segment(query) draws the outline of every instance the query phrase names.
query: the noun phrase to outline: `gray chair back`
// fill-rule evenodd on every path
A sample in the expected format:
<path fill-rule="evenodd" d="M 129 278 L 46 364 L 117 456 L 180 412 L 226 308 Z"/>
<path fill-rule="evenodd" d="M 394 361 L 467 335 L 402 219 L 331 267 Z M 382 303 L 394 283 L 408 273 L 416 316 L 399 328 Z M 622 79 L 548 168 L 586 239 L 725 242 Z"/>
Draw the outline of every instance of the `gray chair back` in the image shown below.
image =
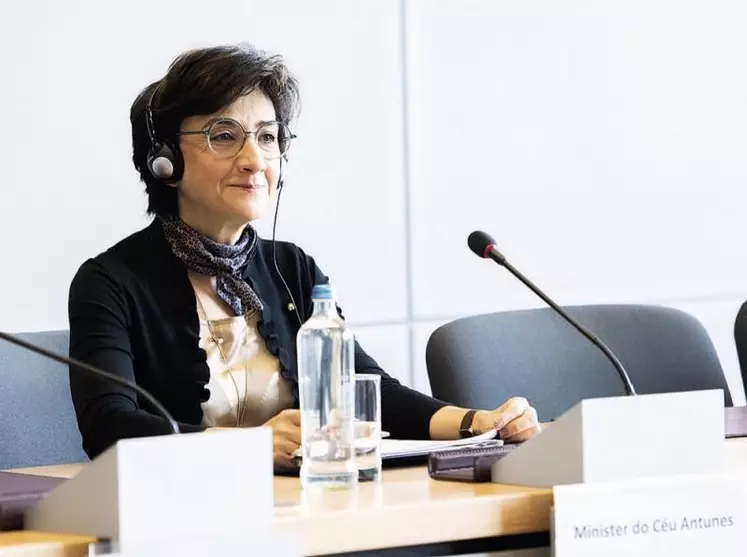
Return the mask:
<path fill-rule="evenodd" d="M 735 343 L 740 366 L 744 389 L 747 393 L 747 301 L 740 308 L 735 319 L 734 330 Z"/>
<path fill-rule="evenodd" d="M 457 320 L 440 327 L 430 336 L 426 351 L 427 368 L 433 396 L 460 406 L 478 408 L 495 408 L 511 396 L 525 396 L 535 407 L 542 422 L 556 418 L 582 399 L 624 395 L 623 385 L 615 369 L 599 350 L 549 308 L 482 314 Z M 565 309 L 610 347 L 622 362 L 637 392 L 643 394 L 723 388 L 726 406 L 732 406 L 732 401 L 719 359 L 709 336 L 699 321 L 685 312 L 665 307 L 633 305 L 570 306 Z"/>
<path fill-rule="evenodd" d="M 60 464 L 86 461 L 87 457 L 82 449 L 81 438 L 71 400 L 67 367 L 24 349 L 0 340 L 0 469 Z M 68 355 L 68 331 L 50 331 L 16 335 L 27 341 L 63 355 Z"/>

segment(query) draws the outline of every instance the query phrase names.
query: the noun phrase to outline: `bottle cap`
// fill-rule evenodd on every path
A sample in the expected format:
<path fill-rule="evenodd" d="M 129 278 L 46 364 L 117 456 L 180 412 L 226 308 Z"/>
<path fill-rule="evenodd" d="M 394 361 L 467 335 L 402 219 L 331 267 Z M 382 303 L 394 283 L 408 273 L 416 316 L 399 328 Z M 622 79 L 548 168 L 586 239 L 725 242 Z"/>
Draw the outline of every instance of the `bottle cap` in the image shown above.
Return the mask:
<path fill-rule="evenodd" d="M 317 284 L 313 286 L 312 293 L 312 300 L 330 300 L 334 299 L 334 294 L 332 286 L 329 284 Z"/>

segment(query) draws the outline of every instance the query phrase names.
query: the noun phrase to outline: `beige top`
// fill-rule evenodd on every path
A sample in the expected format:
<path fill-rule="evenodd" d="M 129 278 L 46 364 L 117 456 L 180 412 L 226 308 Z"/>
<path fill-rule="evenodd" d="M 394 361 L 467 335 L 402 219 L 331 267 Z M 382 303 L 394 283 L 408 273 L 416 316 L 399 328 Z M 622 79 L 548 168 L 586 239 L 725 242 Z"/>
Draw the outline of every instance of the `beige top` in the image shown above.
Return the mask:
<path fill-rule="evenodd" d="M 258 314 L 254 312 L 246 316 L 230 317 L 208 321 L 200 317 L 200 347 L 206 351 L 211 376 L 207 386 L 211 396 L 202 405 L 204 415 L 202 424 L 208 427 L 249 427 L 261 425 L 281 411 L 293 406 L 294 400 L 289 383 L 279 375 L 279 360 L 268 351 L 257 327 Z"/>

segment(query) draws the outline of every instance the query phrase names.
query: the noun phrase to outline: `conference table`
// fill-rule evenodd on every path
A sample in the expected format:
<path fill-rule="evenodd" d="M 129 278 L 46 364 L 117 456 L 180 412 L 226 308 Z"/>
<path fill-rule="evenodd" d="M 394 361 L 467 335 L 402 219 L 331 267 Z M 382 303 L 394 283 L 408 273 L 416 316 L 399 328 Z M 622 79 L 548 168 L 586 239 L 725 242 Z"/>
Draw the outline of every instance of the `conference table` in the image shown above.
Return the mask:
<path fill-rule="evenodd" d="M 465 483 L 430 479 L 424 466 L 385 469 L 381 482 L 361 483 L 356 491 L 312 494 L 302 490 L 297 477 L 274 477 L 274 528 L 278 533 L 296 536 L 304 555 L 388 555 L 404 554 L 408 548 L 421 547 L 425 554 L 459 554 L 548 545 L 552 490 L 487 483 Z M 0 556 L 64 555 L 69 556 L 87 555 L 89 544 L 98 541 L 91 537 L 39 532 L 20 531 L 0 533 Z M 747 470 L 747 437 L 726 440 L 726 468 Z M 83 465 L 65 465 L 14 470 L 20 472 L 59 477 L 73 477 Z"/>

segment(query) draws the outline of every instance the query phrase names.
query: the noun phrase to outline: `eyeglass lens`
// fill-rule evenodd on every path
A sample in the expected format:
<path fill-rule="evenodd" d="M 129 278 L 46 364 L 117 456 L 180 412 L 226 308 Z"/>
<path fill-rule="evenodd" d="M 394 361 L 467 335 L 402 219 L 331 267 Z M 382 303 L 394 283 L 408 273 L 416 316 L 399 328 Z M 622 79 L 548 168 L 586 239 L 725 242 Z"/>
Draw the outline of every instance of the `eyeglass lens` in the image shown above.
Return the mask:
<path fill-rule="evenodd" d="M 224 156 L 234 156 L 242 149 L 245 143 L 247 134 L 238 122 L 228 119 L 215 121 L 208 130 L 208 141 L 210 149 L 217 154 Z M 249 132 L 265 157 L 271 159 L 278 158 L 285 154 L 289 148 L 291 136 L 290 131 L 286 125 L 280 122 L 271 122 L 261 126 L 254 132 Z"/>

